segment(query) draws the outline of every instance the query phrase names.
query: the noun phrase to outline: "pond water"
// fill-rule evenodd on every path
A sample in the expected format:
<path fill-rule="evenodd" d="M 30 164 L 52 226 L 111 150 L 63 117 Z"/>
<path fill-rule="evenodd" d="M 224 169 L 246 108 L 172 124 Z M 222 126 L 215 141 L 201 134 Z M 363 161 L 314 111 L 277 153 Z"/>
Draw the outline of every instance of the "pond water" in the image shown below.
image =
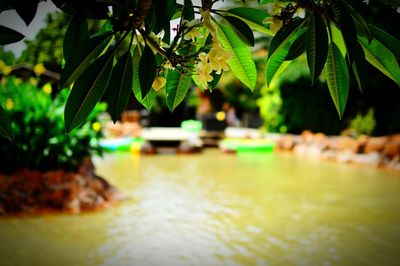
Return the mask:
<path fill-rule="evenodd" d="M 132 199 L 115 207 L 98 212 L 75 215 L 51 215 L 36 217 L 0 218 L 0 265 L 168 265 L 393 265 L 400 265 L 400 176 L 378 170 L 306 159 L 287 154 L 226 155 L 216 150 L 207 150 L 201 154 L 180 156 L 169 155 L 141 156 L 123 153 L 106 155 L 103 159 L 95 158 L 98 173 L 111 181 Z"/>

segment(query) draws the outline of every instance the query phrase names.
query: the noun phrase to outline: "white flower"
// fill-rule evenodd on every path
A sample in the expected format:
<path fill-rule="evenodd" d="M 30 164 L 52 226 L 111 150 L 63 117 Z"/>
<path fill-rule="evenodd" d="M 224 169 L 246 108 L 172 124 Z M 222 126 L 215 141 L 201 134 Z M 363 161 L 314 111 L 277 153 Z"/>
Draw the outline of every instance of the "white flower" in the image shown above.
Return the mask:
<path fill-rule="evenodd" d="M 194 42 L 196 39 L 196 37 L 200 37 L 199 38 L 203 37 L 201 33 L 199 32 L 197 28 L 192 28 L 190 31 L 185 34 L 184 39 L 187 40 L 192 40 Z"/>
<path fill-rule="evenodd" d="M 196 74 L 198 75 L 199 81 L 203 87 L 203 88 L 207 88 L 207 83 L 212 81 L 213 79 L 212 75 L 211 77 L 211 71 L 212 73 L 213 69 L 210 63 L 208 63 L 208 55 L 203 52 L 204 53 L 200 53 L 199 56 L 200 61 L 197 65 L 196 70 Z"/>
<path fill-rule="evenodd" d="M 214 40 L 214 44 L 208 54 L 208 58 L 211 66 L 212 66 L 213 70 L 215 70 L 217 74 L 221 74 L 222 69 L 223 70 L 225 71 L 229 70 L 229 65 L 228 67 L 227 61 L 231 58 L 231 54 L 223 48 L 219 42 L 215 41 Z"/>
<path fill-rule="evenodd" d="M 267 12 L 272 16 L 277 14 L 280 13 L 282 7 L 281 6 L 279 1 L 275 1 L 272 3 L 268 3 L 266 6 Z"/>
<path fill-rule="evenodd" d="M 275 17 L 269 17 L 265 19 L 264 19 L 263 23 L 265 24 L 270 23 L 270 28 L 271 32 L 275 34 L 283 25 L 283 21 Z"/>

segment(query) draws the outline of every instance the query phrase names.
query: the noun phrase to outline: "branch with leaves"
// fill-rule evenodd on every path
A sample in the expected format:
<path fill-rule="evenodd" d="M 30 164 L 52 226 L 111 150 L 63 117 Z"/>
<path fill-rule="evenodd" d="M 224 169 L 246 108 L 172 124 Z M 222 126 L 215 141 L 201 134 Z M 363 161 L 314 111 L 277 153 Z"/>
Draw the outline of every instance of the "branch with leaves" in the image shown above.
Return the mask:
<path fill-rule="evenodd" d="M 67 133 L 82 124 L 102 97 L 106 98 L 109 112 L 114 122 L 119 120 L 132 91 L 140 103 L 150 111 L 159 89 L 165 88 L 167 105 L 171 111 L 181 103 L 193 82 L 203 90 L 215 88 L 223 72 L 230 71 L 249 89 L 254 90 L 257 77 L 257 71 L 250 48 L 255 45 L 254 31 L 272 36 L 266 60 L 266 79 L 268 84 L 286 68 L 289 62 L 306 53 L 312 84 L 324 73 L 333 102 L 341 118 L 344 112 L 349 91 L 349 81 L 352 72 L 360 90 L 364 88 L 366 61 L 371 64 L 396 83 L 400 85 L 400 72 L 398 62 L 400 55 L 400 42 L 382 29 L 367 23 L 354 7 L 352 1 L 338 0 L 297 0 L 287 1 L 259 0 L 257 8 L 243 6 L 229 9 L 215 9 L 214 4 L 219 1 L 202 0 L 200 6 L 194 6 L 191 0 L 184 0 L 182 5 L 173 0 L 138 0 L 134 1 L 116 0 L 53 0 L 57 7 L 72 16 L 64 38 L 63 53 L 65 64 L 61 74 L 60 88 L 72 86 L 65 109 L 65 125 Z M 12 8 L 29 24 L 36 12 L 38 1 L 33 1 L 22 9 L 23 0 L 2 4 L 1 11 Z M 0 26 L 0 45 L 20 41 L 24 36 L 12 29 Z M 0 107 L 0 135 L 8 138 L 12 136 L 10 121 L 4 109 Z M 91 35 L 87 22 L 90 18 L 103 21 L 103 27 L 97 32 Z M 386 1 L 398 9 L 400 5 L 397 0 Z M 171 21 L 180 20 L 172 29 Z"/>

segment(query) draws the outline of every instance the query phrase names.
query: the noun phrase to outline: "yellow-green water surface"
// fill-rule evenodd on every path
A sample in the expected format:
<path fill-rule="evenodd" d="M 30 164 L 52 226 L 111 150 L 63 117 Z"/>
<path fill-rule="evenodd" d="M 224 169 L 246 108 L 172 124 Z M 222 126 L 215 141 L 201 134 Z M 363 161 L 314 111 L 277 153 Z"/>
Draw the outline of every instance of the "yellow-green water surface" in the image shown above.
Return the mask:
<path fill-rule="evenodd" d="M 137 156 L 126 153 L 108 155 L 95 161 L 99 174 L 107 178 L 133 199 L 117 206 L 100 212 L 75 215 L 51 215 L 36 217 L 0 218 L 0 265 L 136 265 L 140 266 L 155 265 L 257 265 L 400 265 L 400 176 L 373 169 L 317 161 L 286 154 L 227 155 L 215 150 L 207 150 L 199 155 L 176 156 L 172 155 Z"/>

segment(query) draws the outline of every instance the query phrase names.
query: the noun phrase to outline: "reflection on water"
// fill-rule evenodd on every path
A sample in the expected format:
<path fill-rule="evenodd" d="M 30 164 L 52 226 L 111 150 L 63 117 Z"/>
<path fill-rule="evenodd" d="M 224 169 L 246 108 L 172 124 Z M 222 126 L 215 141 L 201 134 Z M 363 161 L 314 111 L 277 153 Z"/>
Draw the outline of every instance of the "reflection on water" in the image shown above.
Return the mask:
<path fill-rule="evenodd" d="M 77 215 L 55 215 L 40 217 L 0 219 L 0 265 L 222 265 L 397 265 L 400 258 L 400 177 L 376 170 L 297 158 L 287 154 L 250 155 L 240 156 L 222 154 L 216 150 L 209 150 L 199 155 L 180 156 L 164 155 L 139 157 L 131 154 L 114 154 L 96 160 L 98 173 L 108 178 L 133 199 L 117 207 L 100 212 Z"/>

